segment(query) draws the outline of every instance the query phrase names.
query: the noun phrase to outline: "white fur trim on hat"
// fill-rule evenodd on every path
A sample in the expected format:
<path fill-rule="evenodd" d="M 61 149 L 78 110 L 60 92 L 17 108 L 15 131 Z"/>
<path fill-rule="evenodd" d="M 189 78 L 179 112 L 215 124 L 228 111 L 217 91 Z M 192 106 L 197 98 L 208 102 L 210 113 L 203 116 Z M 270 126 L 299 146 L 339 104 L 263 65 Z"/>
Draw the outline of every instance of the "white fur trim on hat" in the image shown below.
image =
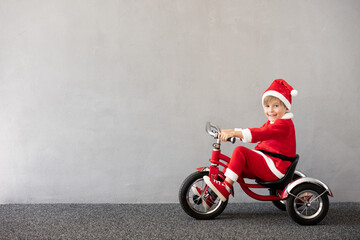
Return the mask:
<path fill-rule="evenodd" d="M 262 99 L 262 104 L 264 104 L 264 100 L 266 96 L 273 96 L 279 98 L 285 105 L 290 111 L 291 109 L 291 105 L 289 101 L 288 102 L 287 98 L 280 93 L 276 91 L 270 90 L 268 91 L 267 91 L 263 94 Z"/>

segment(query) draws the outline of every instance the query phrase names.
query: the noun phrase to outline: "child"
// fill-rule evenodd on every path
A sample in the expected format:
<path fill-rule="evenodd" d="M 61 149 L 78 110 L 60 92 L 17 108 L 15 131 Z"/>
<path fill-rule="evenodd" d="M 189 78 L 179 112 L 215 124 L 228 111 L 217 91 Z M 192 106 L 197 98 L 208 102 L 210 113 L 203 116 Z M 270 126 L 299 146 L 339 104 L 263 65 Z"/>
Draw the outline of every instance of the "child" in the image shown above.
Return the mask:
<path fill-rule="evenodd" d="M 224 182 L 211 179 L 207 176 L 204 176 L 204 180 L 209 187 L 213 190 L 222 201 L 226 201 L 230 194 L 233 183 L 236 182 L 239 176 L 252 179 L 259 178 L 265 181 L 274 181 L 283 177 L 296 154 L 295 128 L 291 119 L 294 115 L 290 112 L 291 108 L 292 96 L 296 96 L 297 92 L 283 79 L 276 79 L 264 93 L 262 97 L 262 102 L 265 115 L 269 120 L 260 128 L 234 129 L 230 129 L 222 130 L 218 137 L 222 141 L 227 141 L 228 138 L 233 137 L 239 138 L 244 142 L 258 143 L 253 151 L 240 145 L 234 149 L 228 168 L 225 173 L 226 178 Z M 205 199 L 206 203 L 210 203 L 212 199 Z M 207 209 L 211 206 L 206 206 Z"/>

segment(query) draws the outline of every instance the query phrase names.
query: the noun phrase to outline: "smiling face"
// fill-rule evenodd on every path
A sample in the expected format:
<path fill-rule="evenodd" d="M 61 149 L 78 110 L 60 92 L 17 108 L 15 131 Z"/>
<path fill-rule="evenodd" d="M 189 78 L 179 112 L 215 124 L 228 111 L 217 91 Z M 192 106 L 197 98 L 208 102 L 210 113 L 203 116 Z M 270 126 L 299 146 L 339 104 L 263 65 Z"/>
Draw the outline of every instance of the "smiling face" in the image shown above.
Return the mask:
<path fill-rule="evenodd" d="M 270 122 L 274 122 L 278 119 L 280 119 L 289 111 L 281 101 L 278 98 L 272 97 L 269 99 L 264 98 L 264 112 L 266 116 Z"/>

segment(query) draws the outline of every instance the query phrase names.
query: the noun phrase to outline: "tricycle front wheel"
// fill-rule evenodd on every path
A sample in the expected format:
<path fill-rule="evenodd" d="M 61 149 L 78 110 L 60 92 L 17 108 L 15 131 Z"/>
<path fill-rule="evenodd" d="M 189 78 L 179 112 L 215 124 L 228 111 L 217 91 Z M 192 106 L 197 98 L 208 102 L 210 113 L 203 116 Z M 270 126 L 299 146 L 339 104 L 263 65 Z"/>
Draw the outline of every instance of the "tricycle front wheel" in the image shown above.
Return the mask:
<path fill-rule="evenodd" d="M 286 201 L 286 208 L 289 215 L 293 220 L 299 224 L 304 225 L 314 225 L 318 223 L 326 217 L 329 207 L 329 202 L 327 192 L 325 189 L 315 184 L 306 183 L 298 186 L 293 189 L 290 194 Z"/>
<path fill-rule="evenodd" d="M 203 172 L 195 172 L 187 177 L 182 184 L 179 191 L 179 199 L 182 209 L 190 216 L 196 219 L 205 220 L 213 219 L 222 213 L 226 207 L 228 201 L 223 202 L 217 197 L 212 205 L 209 209 L 205 209 L 202 203 L 204 197 L 208 192 L 208 188 L 206 184 L 203 179 L 204 176 L 209 175 L 208 170 Z M 200 195 L 195 193 L 193 189 L 198 189 L 201 191 Z M 225 180 L 219 176 L 217 180 L 221 181 Z"/>

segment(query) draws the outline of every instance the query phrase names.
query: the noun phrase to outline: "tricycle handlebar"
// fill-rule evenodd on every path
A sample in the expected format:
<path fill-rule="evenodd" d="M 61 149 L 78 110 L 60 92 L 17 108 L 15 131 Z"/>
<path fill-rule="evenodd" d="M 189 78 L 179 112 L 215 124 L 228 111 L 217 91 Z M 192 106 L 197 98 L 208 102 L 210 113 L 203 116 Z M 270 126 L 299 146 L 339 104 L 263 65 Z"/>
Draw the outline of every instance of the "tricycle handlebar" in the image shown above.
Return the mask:
<path fill-rule="evenodd" d="M 216 139 L 217 139 L 219 134 L 221 131 L 221 129 L 214 124 L 209 122 L 207 122 L 206 125 L 206 132 L 212 136 Z M 236 139 L 237 138 L 233 137 L 226 140 L 233 143 L 235 143 Z"/>

